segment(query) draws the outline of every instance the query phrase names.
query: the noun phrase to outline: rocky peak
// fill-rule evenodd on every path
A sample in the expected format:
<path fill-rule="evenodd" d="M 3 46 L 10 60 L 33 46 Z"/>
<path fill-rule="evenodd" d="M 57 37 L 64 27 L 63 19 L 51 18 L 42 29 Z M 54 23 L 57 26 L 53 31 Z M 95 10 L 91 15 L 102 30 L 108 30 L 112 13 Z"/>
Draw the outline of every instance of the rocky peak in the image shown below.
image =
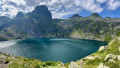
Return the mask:
<path fill-rule="evenodd" d="M 40 6 L 36 6 L 34 10 L 33 10 L 31 14 L 33 15 L 31 16 L 35 15 L 33 16 L 40 17 L 44 17 L 49 19 L 53 19 L 52 18 L 51 12 L 48 10 L 47 6 L 41 5 Z"/>
<path fill-rule="evenodd" d="M 41 5 L 40 6 L 36 6 L 34 10 L 33 9 L 33 13 L 35 13 L 40 14 L 45 12 L 43 11 L 48 11 L 48 10 L 47 6 Z"/>
<path fill-rule="evenodd" d="M 16 16 L 16 18 L 24 18 L 25 14 L 24 16 L 24 13 L 20 12 L 18 12 Z"/>
<path fill-rule="evenodd" d="M 101 17 L 98 13 L 94 13 L 90 16 L 92 17 L 101 18 Z"/>
<path fill-rule="evenodd" d="M 79 15 L 79 14 L 75 14 L 70 18 L 79 17 L 83 17 Z"/>

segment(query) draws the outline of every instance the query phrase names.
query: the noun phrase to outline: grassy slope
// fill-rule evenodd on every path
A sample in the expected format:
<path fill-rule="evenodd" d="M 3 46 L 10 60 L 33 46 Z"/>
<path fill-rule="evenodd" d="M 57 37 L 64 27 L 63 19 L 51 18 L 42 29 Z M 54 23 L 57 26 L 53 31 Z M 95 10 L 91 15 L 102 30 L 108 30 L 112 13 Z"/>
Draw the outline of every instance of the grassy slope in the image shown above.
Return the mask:
<path fill-rule="evenodd" d="M 61 68 L 63 66 L 62 63 L 58 61 L 58 62 L 51 61 L 43 62 L 39 60 L 33 59 L 22 57 L 18 57 L 6 55 L 7 54 L 0 53 L 0 58 L 1 56 L 4 57 L 4 61 L 5 59 L 8 63 L 9 61 L 8 67 L 6 68 L 45 68 L 43 67 L 50 68 Z"/>
<path fill-rule="evenodd" d="M 81 64 L 79 63 L 84 62 L 85 64 L 81 66 L 84 68 L 95 68 L 99 66 L 97 65 L 100 65 L 102 63 L 106 64 L 105 65 L 110 67 L 111 68 L 120 68 L 120 64 L 119 66 L 120 62 L 120 61 L 116 60 L 115 61 L 114 59 L 115 63 L 111 62 L 108 62 L 104 60 L 107 55 L 109 54 L 116 55 L 120 55 L 120 51 L 119 51 L 118 47 L 120 47 L 120 39 L 115 39 L 111 41 L 108 46 L 108 49 L 104 51 L 97 51 L 97 52 L 90 55 L 91 56 L 96 57 L 94 56 L 98 56 L 94 59 L 90 59 L 84 58 L 81 60 L 76 61 L 80 66 Z"/>

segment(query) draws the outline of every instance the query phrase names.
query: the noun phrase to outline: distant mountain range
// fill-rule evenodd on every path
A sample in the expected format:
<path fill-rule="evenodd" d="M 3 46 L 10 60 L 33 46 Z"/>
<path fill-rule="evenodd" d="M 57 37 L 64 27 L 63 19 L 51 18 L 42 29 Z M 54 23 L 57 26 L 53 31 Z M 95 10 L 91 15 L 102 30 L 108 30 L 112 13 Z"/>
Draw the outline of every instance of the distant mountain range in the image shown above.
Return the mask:
<path fill-rule="evenodd" d="M 111 17 L 102 18 L 99 14 L 95 13 L 94 12 L 91 16 L 85 17 L 79 16 L 79 14 L 76 14 L 71 17 L 68 19 L 52 19 L 52 17 L 51 13 L 46 6 L 42 5 L 36 7 L 35 8 L 32 12 L 24 14 L 25 13 L 19 12 L 18 13 L 15 18 L 11 19 L 7 17 L 3 16 L 0 17 L 0 39 L 2 40 L 19 39 L 33 38 L 50 37 L 65 37 L 74 38 L 85 39 L 100 40 L 104 40 L 109 41 L 107 40 L 113 37 L 119 36 L 120 32 L 120 19 L 118 18 L 109 18 Z"/>

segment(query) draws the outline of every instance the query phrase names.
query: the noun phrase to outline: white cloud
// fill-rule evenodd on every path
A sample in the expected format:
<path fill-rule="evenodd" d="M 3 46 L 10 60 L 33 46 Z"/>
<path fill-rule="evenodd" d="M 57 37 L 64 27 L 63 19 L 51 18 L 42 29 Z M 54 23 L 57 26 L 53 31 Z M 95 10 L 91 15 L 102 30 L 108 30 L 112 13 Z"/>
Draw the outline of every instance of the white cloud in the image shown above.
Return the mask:
<path fill-rule="evenodd" d="M 95 0 L 100 3 L 104 3 L 108 1 L 109 0 Z"/>
<path fill-rule="evenodd" d="M 98 3 L 97 5 L 94 0 L 84 0 L 83 2 L 82 0 L 81 6 L 82 8 L 92 12 L 96 12 L 99 13 L 104 9 L 102 8 L 101 7 Z"/>
<path fill-rule="evenodd" d="M 79 13 L 80 13 L 80 11 L 84 9 L 85 10 L 89 11 L 90 12 L 95 12 L 99 13 L 103 11 L 105 9 L 100 5 L 103 3 L 107 4 L 106 5 L 105 7 L 109 9 L 107 10 L 114 10 L 119 7 L 120 7 L 120 3 L 119 0 L 28 0 L 30 1 L 26 0 L 0 0 L 0 4 L 1 4 L 0 8 L 2 8 L 2 10 L 0 10 L 0 15 L 4 15 L 8 16 L 13 17 L 17 14 L 17 12 L 21 11 L 25 13 L 29 12 L 33 10 L 35 6 L 40 5 L 44 5 L 48 6 L 49 10 L 52 12 L 53 18 L 63 18 L 68 15 Z"/>
<path fill-rule="evenodd" d="M 120 0 L 109 0 L 107 4 L 109 10 L 114 10 L 118 8 L 119 6 L 120 8 Z"/>

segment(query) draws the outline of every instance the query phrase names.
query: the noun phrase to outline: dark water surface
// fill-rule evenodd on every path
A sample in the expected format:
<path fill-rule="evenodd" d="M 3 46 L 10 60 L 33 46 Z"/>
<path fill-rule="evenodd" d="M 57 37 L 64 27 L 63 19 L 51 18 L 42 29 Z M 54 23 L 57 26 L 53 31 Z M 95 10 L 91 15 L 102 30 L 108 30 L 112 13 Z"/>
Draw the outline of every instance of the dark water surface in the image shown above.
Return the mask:
<path fill-rule="evenodd" d="M 18 40 L 13 40 L 4 42 L 0 42 L 0 51 L 3 52 L 9 53 L 13 55 L 20 56 L 22 56 L 30 58 L 38 59 L 44 61 L 61 61 L 65 63 L 65 62 L 69 62 L 78 60 L 87 56 L 93 53 L 94 52 L 96 52 L 99 48 L 101 46 L 107 45 L 107 43 L 105 42 L 90 40 L 79 40 L 75 39 L 59 38 L 41 38 L 39 39 L 34 39 Z"/>

